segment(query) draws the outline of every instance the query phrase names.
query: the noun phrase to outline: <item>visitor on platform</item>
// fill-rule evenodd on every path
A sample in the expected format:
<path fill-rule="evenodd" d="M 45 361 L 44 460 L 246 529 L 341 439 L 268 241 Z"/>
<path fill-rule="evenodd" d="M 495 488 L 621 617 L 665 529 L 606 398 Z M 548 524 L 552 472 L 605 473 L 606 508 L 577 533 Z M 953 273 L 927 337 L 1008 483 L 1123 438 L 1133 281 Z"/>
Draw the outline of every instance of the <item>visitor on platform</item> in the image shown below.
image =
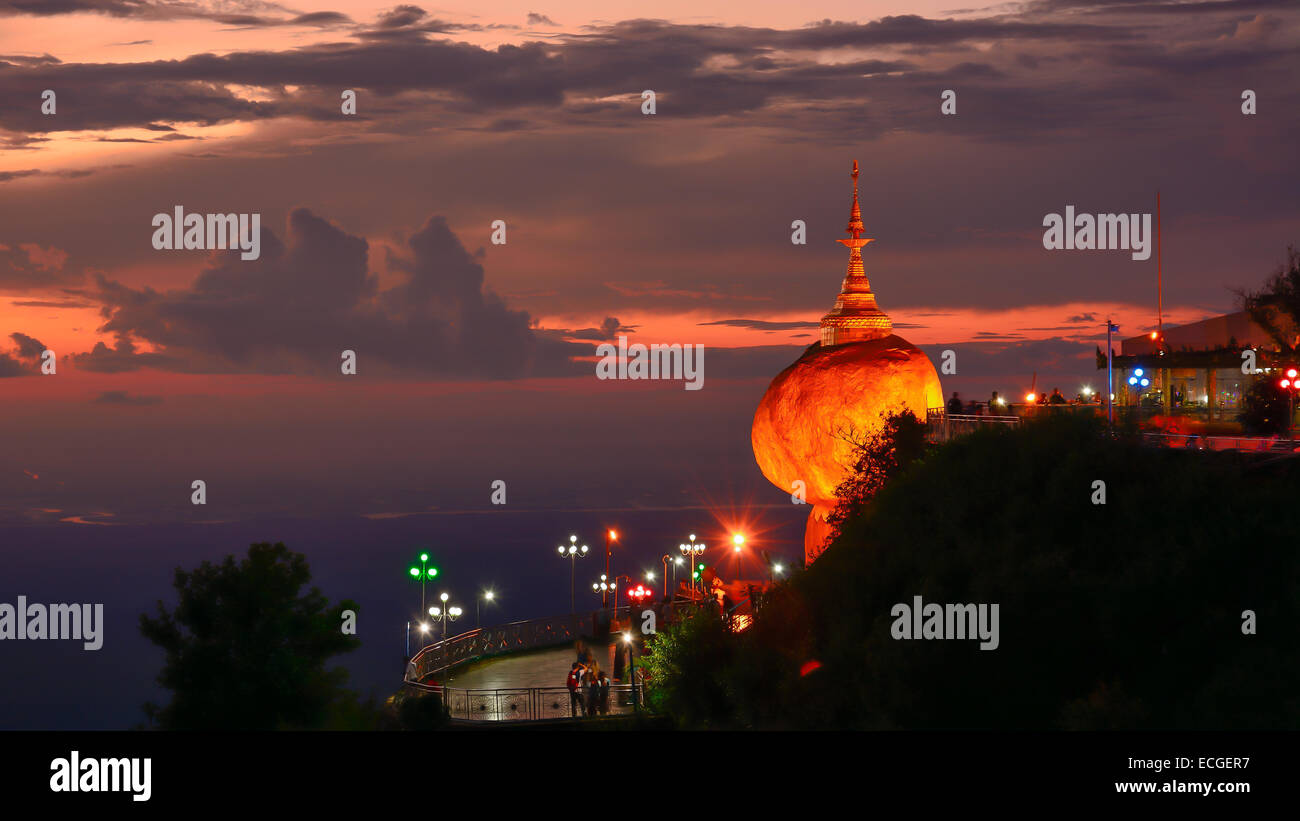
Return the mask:
<path fill-rule="evenodd" d="M 577 653 L 577 661 L 585 667 L 590 665 L 592 661 L 592 655 L 590 650 L 582 640 L 578 640 L 575 645 Z"/>
<path fill-rule="evenodd" d="M 1036 399 L 1036 404 L 1041 405 L 1045 405 L 1047 402 L 1048 394 L 1044 393 L 1038 393 Z"/>
<path fill-rule="evenodd" d="M 963 409 L 963 405 L 959 397 L 958 392 L 954 391 L 950 399 L 948 400 L 946 409 L 948 414 L 961 414 Z"/>
<path fill-rule="evenodd" d="M 571 717 L 577 718 L 581 701 L 581 696 L 579 688 L 583 669 L 580 663 L 574 662 L 567 679 L 566 685 L 569 691 L 570 697 Z"/>
<path fill-rule="evenodd" d="M 1061 393 L 1059 388 L 1054 388 L 1053 391 L 1048 400 L 1050 404 L 1055 405 L 1067 404 L 1067 400 Z"/>
<path fill-rule="evenodd" d="M 989 414 L 992 415 L 1000 415 L 1003 401 L 999 396 L 998 391 L 993 391 L 988 404 Z"/>
<path fill-rule="evenodd" d="M 597 715 L 599 699 L 599 686 L 596 675 L 589 669 L 584 676 L 585 700 L 586 715 L 589 717 Z"/>
<path fill-rule="evenodd" d="M 598 681 L 598 706 L 599 714 L 603 716 L 609 714 L 609 702 L 610 680 L 606 674 L 602 671 L 599 676 Z"/>

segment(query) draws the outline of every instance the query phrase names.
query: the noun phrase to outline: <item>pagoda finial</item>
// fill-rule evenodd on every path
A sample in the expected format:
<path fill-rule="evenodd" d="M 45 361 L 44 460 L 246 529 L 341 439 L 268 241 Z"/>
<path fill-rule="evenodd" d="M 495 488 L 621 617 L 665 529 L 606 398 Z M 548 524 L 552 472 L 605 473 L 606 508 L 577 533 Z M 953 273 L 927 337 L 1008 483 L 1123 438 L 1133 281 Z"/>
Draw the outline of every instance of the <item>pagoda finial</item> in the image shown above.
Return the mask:
<path fill-rule="evenodd" d="M 858 185 L 859 169 L 858 162 L 854 159 L 851 176 L 853 180 L 853 195 L 852 206 L 849 224 L 846 229 L 854 239 L 860 238 L 864 230 L 864 226 L 862 222 L 858 194 Z"/>
<path fill-rule="evenodd" d="M 833 308 L 821 321 L 822 347 L 887 337 L 892 331 L 892 321 L 877 305 L 864 270 L 861 249 L 874 239 L 862 237 L 864 231 L 858 193 L 859 165 L 854 159 L 851 174 L 854 189 L 851 214 L 847 230 L 851 237 L 835 240 L 850 249 L 850 257 L 841 292 Z"/>
<path fill-rule="evenodd" d="M 851 248 L 859 248 L 869 243 L 871 239 L 862 240 L 862 235 L 865 229 L 862 221 L 858 193 L 858 185 L 859 169 L 858 162 L 854 159 L 851 176 L 853 180 L 853 195 L 850 220 L 846 229 L 852 238 L 847 240 L 843 239 L 836 241 Z"/>

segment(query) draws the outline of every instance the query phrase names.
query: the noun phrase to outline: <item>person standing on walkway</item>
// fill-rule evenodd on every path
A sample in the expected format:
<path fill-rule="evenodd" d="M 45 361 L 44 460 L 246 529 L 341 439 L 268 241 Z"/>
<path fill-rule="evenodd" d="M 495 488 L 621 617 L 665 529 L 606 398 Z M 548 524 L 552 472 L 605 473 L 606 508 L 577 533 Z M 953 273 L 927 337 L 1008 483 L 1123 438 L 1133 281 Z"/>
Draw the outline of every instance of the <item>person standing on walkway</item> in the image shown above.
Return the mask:
<path fill-rule="evenodd" d="M 571 717 L 576 718 L 578 715 L 578 711 L 581 697 L 579 688 L 581 679 L 582 665 L 575 661 L 568 676 L 566 684 L 570 695 L 570 699 Z"/>
<path fill-rule="evenodd" d="M 586 698 L 585 702 L 586 706 L 586 713 L 588 717 L 597 715 L 599 696 L 599 685 L 595 674 L 589 670 L 586 675 Z"/>
<path fill-rule="evenodd" d="M 609 714 L 609 700 L 610 680 L 606 674 L 602 670 L 598 680 L 598 706 L 599 714 L 603 716 Z"/>

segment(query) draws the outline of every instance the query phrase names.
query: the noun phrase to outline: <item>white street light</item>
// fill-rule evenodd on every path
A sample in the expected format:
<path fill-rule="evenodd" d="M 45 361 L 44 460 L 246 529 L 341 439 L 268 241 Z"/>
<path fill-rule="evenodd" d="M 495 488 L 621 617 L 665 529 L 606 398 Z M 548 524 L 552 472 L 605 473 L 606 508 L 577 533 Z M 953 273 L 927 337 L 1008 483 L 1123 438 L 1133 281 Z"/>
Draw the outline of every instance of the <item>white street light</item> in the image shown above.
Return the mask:
<path fill-rule="evenodd" d="M 588 555 L 589 548 L 586 544 L 578 545 L 578 539 L 577 535 L 570 535 L 568 547 L 561 545 L 556 549 L 561 558 L 569 558 L 571 562 L 571 613 L 575 612 L 575 596 L 574 598 L 576 571 L 576 559 Z"/>

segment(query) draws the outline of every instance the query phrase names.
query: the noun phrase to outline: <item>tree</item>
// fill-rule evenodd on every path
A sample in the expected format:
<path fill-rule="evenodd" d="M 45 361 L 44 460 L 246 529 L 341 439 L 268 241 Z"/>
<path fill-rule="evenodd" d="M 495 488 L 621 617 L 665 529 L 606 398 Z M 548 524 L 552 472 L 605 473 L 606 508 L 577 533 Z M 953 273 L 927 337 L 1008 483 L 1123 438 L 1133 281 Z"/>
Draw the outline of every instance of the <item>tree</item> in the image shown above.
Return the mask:
<path fill-rule="evenodd" d="M 647 703 L 652 709 L 669 714 L 682 727 L 710 726 L 731 713 L 726 672 L 735 643 L 717 607 L 707 606 L 689 609 L 682 619 L 661 629 L 650 638 L 640 661 L 652 686 L 647 687 Z"/>
<path fill-rule="evenodd" d="M 1300 347 L 1300 254 L 1294 246 L 1288 246 L 1286 263 L 1274 273 L 1259 291 L 1240 293 L 1246 311 L 1252 320 L 1268 334 L 1284 353 L 1295 354 Z"/>
<path fill-rule="evenodd" d="M 1273 378 L 1260 378 L 1255 381 L 1243 396 L 1243 410 L 1237 417 L 1248 434 L 1257 435 L 1284 434 L 1288 427 L 1287 413 L 1290 407 L 1286 393 L 1276 383 Z"/>
<path fill-rule="evenodd" d="M 360 609 L 349 599 L 332 606 L 315 586 L 303 592 L 311 577 L 306 558 L 280 544 L 260 543 L 251 545 L 246 558 L 238 562 L 232 554 L 219 565 L 204 561 L 194 572 L 176 568 L 173 584 L 178 594 L 178 605 L 169 612 L 159 600 L 155 618 L 142 613 L 139 627 L 146 639 L 163 649 L 166 661 L 156 681 L 173 694 L 170 703 L 161 708 L 147 703 L 144 711 L 152 724 L 162 729 L 233 729 L 254 730 L 319 728 L 330 723 L 332 710 L 341 706 L 350 712 L 356 705 L 355 695 L 343 688 L 347 671 L 324 669 L 328 659 L 357 648 L 360 640 L 341 632 L 341 611 Z"/>
<path fill-rule="evenodd" d="M 1300 622 L 1300 558 L 1287 512 L 1300 492 L 1300 462 L 1250 454 L 1146 447 L 1134 436 L 1111 437 L 1097 418 L 1057 415 L 1010 430 L 980 430 L 937 447 L 899 473 L 844 519 L 839 535 L 815 563 L 780 586 L 744 634 L 704 633 L 689 626 L 663 664 L 654 681 L 669 696 L 661 705 L 719 726 L 820 729 L 1266 729 L 1300 729 L 1300 704 L 1293 689 L 1300 672 L 1291 625 Z M 896 606 L 913 604 L 917 595 L 928 605 L 980 604 L 999 607 L 996 648 L 981 649 L 982 639 L 907 640 L 895 634 Z M 1246 608 L 1279 630 L 1246 630 Z M 1098 478 L 1108 486 L 1104 505 L 1093 496 Z"/>
<path fill-rule="evenodd" d="M 860 434 L 851 428 L 841 431 L 837 436 L 854 447 L 855 463 L 849 475 L 836 490 L 837 504 L 828 521 L 837 535 L 844 521 L 859 511 L 895 476 L 908 466 L 922 457 L 929 446 L 925 438 L 926 424 L 908 410 L 883 415 L 883 424 L 869 434 Z"/>

